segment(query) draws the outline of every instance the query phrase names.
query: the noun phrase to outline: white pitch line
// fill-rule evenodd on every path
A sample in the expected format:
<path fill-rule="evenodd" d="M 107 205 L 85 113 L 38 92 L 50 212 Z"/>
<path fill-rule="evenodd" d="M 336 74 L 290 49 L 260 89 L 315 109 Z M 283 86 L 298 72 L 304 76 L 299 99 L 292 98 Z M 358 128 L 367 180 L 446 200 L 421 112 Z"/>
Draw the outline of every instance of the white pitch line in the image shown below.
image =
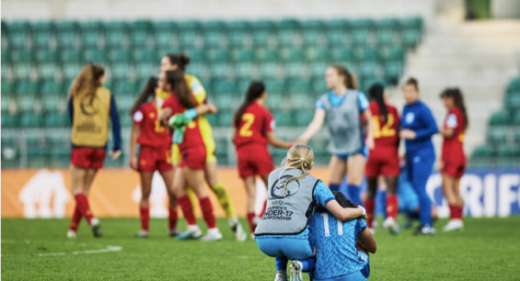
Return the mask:
<path fill-rule="evenodd" d="M 109 245 L 104 249 L 90 250 L 80 251 L 76 251 L 69 253 L 73 255 L 90 254 L 94 254 L 112 252 L 117 252 L 122 250 L 122 246 L 111 246 Z M 40 253 L 39 255 L 40 257 L 55 256 L 63 256 L 68 254 L 64 252 L 58 252 L 56 253 Z"/>

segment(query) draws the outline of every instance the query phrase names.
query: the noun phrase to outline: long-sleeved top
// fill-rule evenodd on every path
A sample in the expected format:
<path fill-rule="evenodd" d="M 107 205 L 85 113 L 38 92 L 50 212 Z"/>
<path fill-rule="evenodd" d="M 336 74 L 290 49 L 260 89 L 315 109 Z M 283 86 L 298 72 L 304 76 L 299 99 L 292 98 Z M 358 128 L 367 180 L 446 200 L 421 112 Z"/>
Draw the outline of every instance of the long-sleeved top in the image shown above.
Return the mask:
<path fill-rule="evenodd" d="M 401 129 L 406 129 L 413 130 L 417 136 L 413 140 L 407 139 L 405 141 L 406 154 L 425 153 L 435 155 L 435 153 L 431 137 L 439 131 L 435 120 L 429 107 L 421 101 L 418 101 L 414 103 L 405 105 L 403 110 L 401 122 Z"/>
<path fill-rule="evenodd" d="M 115 100 L 113 95 L 110 95 L 110 108 L 109 110 L 110 114 L 111 126 L 113 137 L 114 142 L 113 147 L 113 151 L 121 150 L 121 127 L 117 107 Z M 74 107 L 73 98 L 71 97 L 68 101 L 68 110 L 71 126 L 73 126 L 74 122 Z M 107 149 L 106 144 L 102 149 Z M 73 143 L 71 147 L 77 147 Z"/>

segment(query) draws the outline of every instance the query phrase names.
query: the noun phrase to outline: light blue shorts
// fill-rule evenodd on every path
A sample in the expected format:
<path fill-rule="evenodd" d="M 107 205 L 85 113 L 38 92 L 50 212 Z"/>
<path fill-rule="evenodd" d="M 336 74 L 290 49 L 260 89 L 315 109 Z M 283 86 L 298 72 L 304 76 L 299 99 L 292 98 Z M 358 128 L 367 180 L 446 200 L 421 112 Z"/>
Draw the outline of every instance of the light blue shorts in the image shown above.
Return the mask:
<path fill-rule="evenodd" d="M 265 254 L 272 257 L 285 257 L 290 260 L 304 260 L 313 256 L 314 248 L 309 239 L 293 237 L 256 237 L 256 242 L 260 250 Z"/>
<path fill-rule="evenodd" d="M 365 145 L 363 145 L 363 146 L 358 152 L 349 154 L 334 154 L 334 156 L 335 156 L 344 162 L 347 162 L 350 157 L 356 155 L 360 154 L 364 156 L 365 159 L 368 159 L 369 153 L 368 147 Z"/>

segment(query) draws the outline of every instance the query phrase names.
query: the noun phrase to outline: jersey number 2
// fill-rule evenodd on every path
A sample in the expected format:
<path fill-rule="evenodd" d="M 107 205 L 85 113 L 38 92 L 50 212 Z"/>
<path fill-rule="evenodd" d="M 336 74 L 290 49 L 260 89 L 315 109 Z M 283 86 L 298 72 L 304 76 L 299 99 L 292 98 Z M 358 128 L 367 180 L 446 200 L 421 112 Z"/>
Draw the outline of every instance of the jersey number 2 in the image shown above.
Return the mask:
<path fill-rule="evenodd" d="M 381 127 L 380 121 L 380 117 L 383 117 L 378 115 L 373 116 L 374 130 L 374 138 L 388 137 L 396 135 L 396 131 L 393 127 L 395 120 L 394 121 L 394 116 L 392 114 L 388 114 L 387 117 L 387 122 Z"/>
<path fill-rule="evenodd" d="M 250 137 L 253 135 L 253 131 L 251 131 L 251 127 L 255 119 L 255 115 L 250 113 L 245 113 L 247 114 L 243 114 L 242 119 L 245 123 L 240 130 L 239 134 L 243 137 Z"/>

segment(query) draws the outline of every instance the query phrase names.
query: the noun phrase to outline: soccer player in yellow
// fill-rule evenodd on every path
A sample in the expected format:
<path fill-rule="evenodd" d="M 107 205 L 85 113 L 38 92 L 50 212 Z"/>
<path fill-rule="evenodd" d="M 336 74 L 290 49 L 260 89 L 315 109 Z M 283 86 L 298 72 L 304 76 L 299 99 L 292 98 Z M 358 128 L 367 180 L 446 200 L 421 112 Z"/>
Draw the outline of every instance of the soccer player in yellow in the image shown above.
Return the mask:
<path fill-rule="evenodd" d="M 205 179 L 208 184 L 217 197 L 220 205 L 224 210 L 230 226 L 236 236 L 237 240 L 242 241 L 246 239 L 246 235 L 235 213 L 233 205 L 226 190 L 223 185 L 219 182 L 217 174 L 217 159 L 214 152 L 216 148 L 212 133 L 211 127 L 205 115 L 198 117 L 200 131 L 207 150 L 207 157 L 205 171 Z M 168 54 L 162 58 L 160 70 L 165 71 L 174 70 L 179 68 L 185 71 L 185 66 L 189 64 L 189 57 L 184 54 Z M 205 90 L 199 80 L 194 76 L 186 74 L 185 79 L 196 100 L 197 104 L 201 104 L 206 102 L 207 96 Z M 173 159 L 174 165 L 180 162 L 180 155 L 178 147 L 174 143 L 173 152 Z M 167 98 L 169 93 L 158 92 L 157 97 L 163 100 Z M 192 195 L 190 198 L 194 198 Z"/>

